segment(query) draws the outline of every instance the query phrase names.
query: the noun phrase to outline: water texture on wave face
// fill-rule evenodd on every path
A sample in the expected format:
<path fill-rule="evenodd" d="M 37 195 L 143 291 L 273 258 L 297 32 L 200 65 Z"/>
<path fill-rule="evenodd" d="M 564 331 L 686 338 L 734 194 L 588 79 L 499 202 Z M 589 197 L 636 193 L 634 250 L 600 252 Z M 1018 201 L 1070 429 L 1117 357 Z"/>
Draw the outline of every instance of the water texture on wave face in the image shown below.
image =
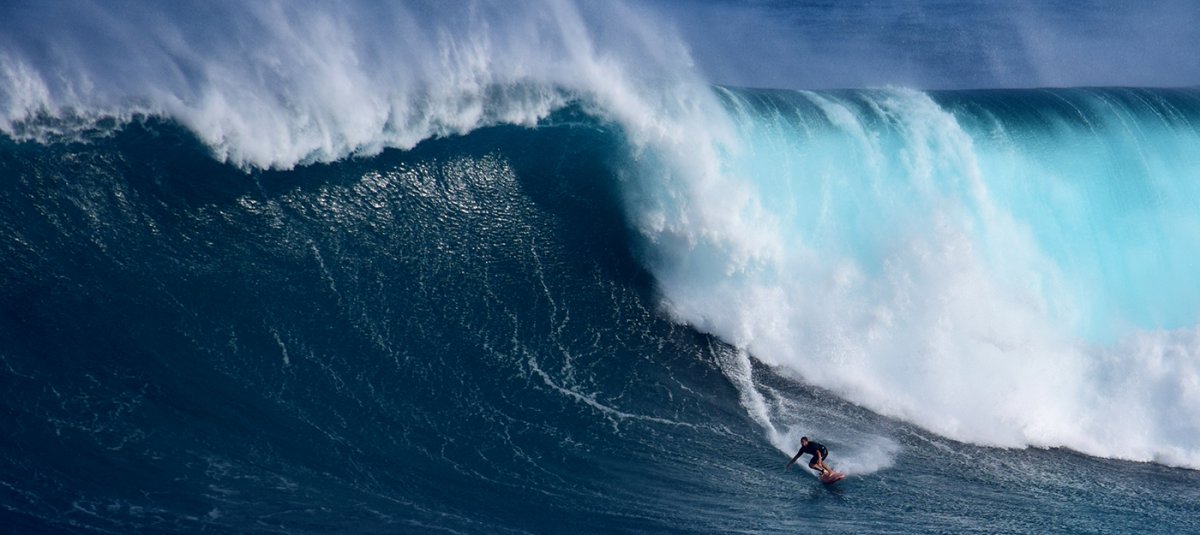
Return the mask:
<path fill-rule="evenodd" d="M 1023 76 L 1049 72 L 1040 55 L 1067 22 L 1091 29 L 1054 47 L 1086 63 L 1080 44 L 1113 51 L 1101 36 L 1117 18 L 1190 43 L 1196 31 L 1168 23 L 1196 7 L 1163 1 L 1145 16 L 1102 3 L 1086 14 L 1059 5 L 1020 19 L 940 4 L 903 4 L 885 11 L 786 4 L 598 4 L 545 3 L 255 4 L 11 3 L 0 9 L 0 331 L 0 528 L 13 533 L 778 532 L 1195 532 L 1200 523 L 1200 252 L 1200 91 L 1196 87 L 1012 89 Z M 741 86 L 881 85 L 838 76 L 821 61 L 845 54 L 872 71 L 868 51 L 905 43 L 919 35 L 890 80 L 952 89 L 765 90 Z M 819 81 L 733 62 L 738 24 L 760 30 L 741 53 L 762 55 L 760 42 L 803 52 Z M 804 434 L 829 447 L 829 465 L 850 475 L 836 486 L 821 486 L 803 465 L 782 469 Z M 1158 68 L 1129 69 L 1136 85 L 1188 85 L 1164 74 L 1197 66 L 1167 57 Z M 875 19 L 895 22 L 885 31 L 839 46 L 820 38 Z M 973 24 L 997 46 L 947 52 Z M 817 33 L 811 40 L 787 40 L 789 23 Z M 1094 84 L 1058 70 L 1054 85 Z M 1029 55 L 1005 51 L 1022 35 Z"/>

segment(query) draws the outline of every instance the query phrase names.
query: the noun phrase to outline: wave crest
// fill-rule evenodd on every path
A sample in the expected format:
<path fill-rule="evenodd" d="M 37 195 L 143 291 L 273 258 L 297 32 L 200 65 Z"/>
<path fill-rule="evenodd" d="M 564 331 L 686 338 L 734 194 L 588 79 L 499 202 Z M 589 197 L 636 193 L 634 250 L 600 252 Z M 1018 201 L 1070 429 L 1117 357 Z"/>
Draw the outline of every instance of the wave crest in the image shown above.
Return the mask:
<path fill-rule="evenodd" d="M 0 48 L 0 130 L 17 139 L 42 139 L 72 124 L 84 128 L 102 118 L 126 119 L 137 114 L 169 117 L 194 131 L 220 159 L 247 168 L 289 168 L 298 164 L 331 161 L 351 155 L 371 155 L 386 147 L 409 148 L 427 138 L 460 134 L 496 123 L 532 125 L 572 99 L 595 103 L 598 110 L 646 108 L 639 95 L 647 77 L 674 79 L 691 64 L 683 45 L 642 20 L 646 15 L 621 5 L 579 6 L 563 1 L 547 0 L 520 4 L 484 1 L 452 6 L 434 2 L 386 6 L 365 2 L 336 6 L 315 2 L 212 3 L 201 6 L 154 5 L 125 10 L 109 3 L 82 4 L 69 11 L 50 5 L 15 10 L 3 25 L 9 36 Z"/>

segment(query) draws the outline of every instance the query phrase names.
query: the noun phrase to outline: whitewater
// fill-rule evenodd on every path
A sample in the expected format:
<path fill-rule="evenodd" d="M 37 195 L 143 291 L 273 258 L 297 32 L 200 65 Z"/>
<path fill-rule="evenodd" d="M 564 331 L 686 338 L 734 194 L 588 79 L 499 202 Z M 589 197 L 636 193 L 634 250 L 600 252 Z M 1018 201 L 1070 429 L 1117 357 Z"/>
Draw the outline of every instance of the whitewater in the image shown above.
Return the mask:
<path fill-rule="evenodd" d="M 843 7 L 850 18 L 896 16 L 914 26 L 874 36 L 873 47 L 916 31 L 918 49 L 948 54 L 955 34 L 932 31 L 981 24 L 999 49 L 978 52 L 1048 83 L 1021 83 L 964 60 L 924 65 L 955 80 L 893 74 L 863 82 L 822 62 L 823 41 L 790 42 L 776 18 L 844 23 L 818 6 L 768 6 L 544 1 L 397 4 L 220 3 L 147 6 L 134 3 L 12 4 L 0 10 L 0 249 L 3 253 L 0 385 L 13 430 L 1 442 L 0 519 L 13 530 L 33 532 L 360 532 L 751 531 L 1098 531 L 1195 529 L 1200 421 L 1200 94 L 1186 57 L 1127 69 L 1132 83 L 1113 82 L 1008 54 L 1003 39 L 1025 35 L 1025 49 L 1095 62 L 1087 49 L 1121 48 L 1096 37 L 1118 21 L 1136 20 L 1185 41 L 1196 36 L 1161 13 L 1195 13 L 1194 5 L 1164 2 L 1143 14 L 1099 2 L 1091 14 L 1031 6 L 1016 29 L 983 24 L 1009 16 L 983 7 L 973 20 L 948 5 L 899 5 L 891 15 Z M 800 66 L 747 45 L 762 63 L 736 68 L 730 30 L 704 31 L 715 20 L 761 25 L 763 40 L 809 53 L 808 78 L 786 78 L 777 71 Z M 782 468 L 804 434 L 831 445 L 831 463 L 851 476 L 833 490 Z M 1058 16 L 1095 30 L 1073 46 L 1049 46 Z M 857 72 L 886 72 L 864 52 Z M 1114 65 L 1138 59 L 1112 51 Z"/>

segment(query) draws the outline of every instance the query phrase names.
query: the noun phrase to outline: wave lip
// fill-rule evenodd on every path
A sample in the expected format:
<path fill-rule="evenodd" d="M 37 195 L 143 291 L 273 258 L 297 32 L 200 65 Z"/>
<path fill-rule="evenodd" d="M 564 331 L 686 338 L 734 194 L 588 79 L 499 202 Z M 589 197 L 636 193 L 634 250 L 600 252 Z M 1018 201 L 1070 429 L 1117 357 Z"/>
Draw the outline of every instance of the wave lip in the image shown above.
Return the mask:
<path fill-rule="evenodd" d="M 101 118 L 125 120 L 140 114 L 173 119 L 195 132 L 220 159 L 247 168 L 290 168 L 298 164 L 331 161 L 353 155 L 371 155 L 386 147 L 409 148 L 427 138 L 462 134 L 483 126 L 502 124 L 532 125 L 569 101 L 595 102 L 597 111 L 628 109 L 628 118 L 648 108 L 640 95 L 646 72 L 669 81 L 688 77 L 690 58 L 673 35 L 651 27 L 644 13 L 623 5 L 577 6 L 567 2 L 548 0 L 528 3 L 476 2 L 462 9 L 429 2 L 390 6 L 352 2 L 335 8 L 319 3 L 277 3 L 138 6 L 123 12 L 107 4 L 87 4 L 69 12 L 52 5 L 15 8 L 4 25 L 9 37 L 0 45 L 0 130 L 17 139 L 43 139 L 57 131 L 50 124 L 83 128 Z"/>

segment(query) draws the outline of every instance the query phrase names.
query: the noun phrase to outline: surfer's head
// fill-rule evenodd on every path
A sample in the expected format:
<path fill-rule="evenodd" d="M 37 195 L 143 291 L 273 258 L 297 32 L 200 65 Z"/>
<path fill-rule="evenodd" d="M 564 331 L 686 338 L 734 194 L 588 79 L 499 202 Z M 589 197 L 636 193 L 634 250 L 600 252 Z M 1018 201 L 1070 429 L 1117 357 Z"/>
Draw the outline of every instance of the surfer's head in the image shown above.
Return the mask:
<path fill-rule="evenodd" d="M 801 446 L 806 446 L 808 443 L 809 442 L 808 437 L 805 436 L 800 439 Z"/>

